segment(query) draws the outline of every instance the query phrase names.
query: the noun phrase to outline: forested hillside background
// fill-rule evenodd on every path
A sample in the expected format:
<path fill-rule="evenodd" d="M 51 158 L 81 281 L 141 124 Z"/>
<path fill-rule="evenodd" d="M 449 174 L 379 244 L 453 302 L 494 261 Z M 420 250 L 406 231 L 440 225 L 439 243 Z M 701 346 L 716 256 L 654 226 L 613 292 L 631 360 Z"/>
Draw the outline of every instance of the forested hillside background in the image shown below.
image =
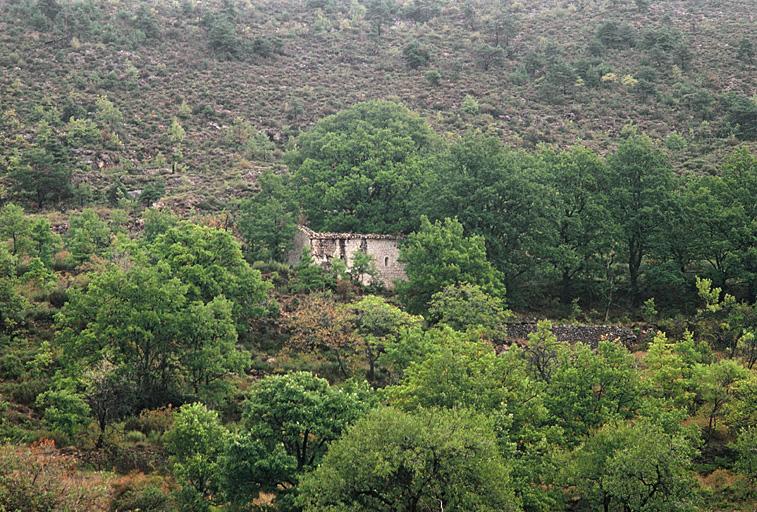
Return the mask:
<path fill-rule="evenodd" d="M 131 190 L 140 190 L 156 175 L 164 175 L 169 196 L 179 205 L 218 209 L 227 196 L 238 195 L 253 186 L 258 170 L 273 166 L 290 139 L 319 119 L 365 99 L 396 99 L 423 115 L 440 132 L 462 133 L 475 127 L 492 133 L 512 147 L 532 148 L 543 142 L 564 146 L 580 142 L 603 153 L 609 150 L 624 125 L 631 122 L 671 147 L 673 165 L 680 171 L 711 173 L 735 143 L 755 139 L 753 6 L 748 0 L 710 1 L 446 2 L 434 0 L 404 3 L 343 1 L 169 2 L 2 2 L 0 53 L 4 148 L 20 137 L 27 139 L 41 118 L 63 127 L 73 118 L 94 123 L 90 130 L 107 133 L 80 141 L 77 161 L 88 171 L 80 178 L 100 191 L 119 176 Z M 121 115 L 109 121 L 97 99 L 105 96 Z M 173 158 L 187 169 L 179 176 L 165 176 Z M 174 119 L 184 132 L 179 143 L 172 129 Z"/>
<path fill-rule="evenodd" d="M 628 512 L 753 511 L 757 505 L 757 117 L 754 1 L 262 0 L 258 1 L 0 0 L 0 512 L 223 512 L 619 511 Z M 381 264 L 364 252 L 321 268 L 306 250 L 298 264 L 287 263 L 298 222 L 320 231 L 397 234 L 407 278 L 388 290 L 377 278 Z"/>

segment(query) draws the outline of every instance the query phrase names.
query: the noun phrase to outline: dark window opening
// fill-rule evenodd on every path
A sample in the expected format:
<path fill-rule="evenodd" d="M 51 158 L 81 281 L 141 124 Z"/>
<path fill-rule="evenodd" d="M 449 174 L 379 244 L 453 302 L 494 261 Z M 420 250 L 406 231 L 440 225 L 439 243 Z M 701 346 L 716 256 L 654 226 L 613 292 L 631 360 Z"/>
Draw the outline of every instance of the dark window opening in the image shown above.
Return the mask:
<path fill-rule="evenodd" d="M 385 256 L 384 261 L 385 266 L 388 266 L 389 260 L 389 259 L 390 258 L 386 257 Z"/>

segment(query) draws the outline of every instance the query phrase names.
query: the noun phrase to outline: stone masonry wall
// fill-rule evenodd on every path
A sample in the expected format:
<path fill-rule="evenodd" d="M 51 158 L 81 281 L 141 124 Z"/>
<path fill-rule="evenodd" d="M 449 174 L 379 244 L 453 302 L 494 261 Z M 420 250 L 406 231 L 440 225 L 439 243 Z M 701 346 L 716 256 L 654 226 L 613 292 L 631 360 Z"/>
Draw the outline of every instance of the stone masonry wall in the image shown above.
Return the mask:
<path fill-rule="evenodd" d="M 351 268 L 354 255 L 361 250 L 372 256 L 378 273 L 378 277 L 387 288 L 392 289 L 396 280 L 405 278 L 404 266 L 399 262 L 399 239 L 395 237 L 384 235 L 341 233 L 317 233 L 301 226 L 295 237 L 292 250 L 288 259 L 290 265 L 298 262 L 305 247 L 309 247 L 314 261 L 318 264 L 325 267 L 329 266 L 333 260 L 340 259 L 346 262 L 348 269 Z M 363 283 L 368 285 L 369 276 L 363 276 Z"/>

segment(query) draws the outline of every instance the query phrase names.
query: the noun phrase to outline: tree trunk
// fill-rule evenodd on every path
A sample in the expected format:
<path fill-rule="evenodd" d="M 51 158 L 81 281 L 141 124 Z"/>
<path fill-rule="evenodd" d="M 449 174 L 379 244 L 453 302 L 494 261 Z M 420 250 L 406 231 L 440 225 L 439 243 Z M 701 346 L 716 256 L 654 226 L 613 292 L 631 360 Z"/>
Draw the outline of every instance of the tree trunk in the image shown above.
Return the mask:
<path fill-rule="evenodd" d="M 561 302 L 564 306 L 570 304 L 571 300 L 571 277 L 569 272 L 567 269 L 563 269 L 562 276 L 561 298 Z"/>

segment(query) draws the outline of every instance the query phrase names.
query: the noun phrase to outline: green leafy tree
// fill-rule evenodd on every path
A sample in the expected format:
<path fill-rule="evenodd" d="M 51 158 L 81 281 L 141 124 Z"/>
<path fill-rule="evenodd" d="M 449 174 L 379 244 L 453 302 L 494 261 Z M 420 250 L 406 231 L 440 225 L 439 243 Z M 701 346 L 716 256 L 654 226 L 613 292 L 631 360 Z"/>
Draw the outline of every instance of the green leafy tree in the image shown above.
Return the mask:
<path fill-rule="evenodd" d="M 182 395 L 212 390 L 217 380 L 239 370 L 243 356 L 236 348 L 236 333 L 230 305 L 226 299 L 218 297 L 208 303 L 194 302 L 189 299 L 188 286 L 167 274 L 166 269 L 135 264 L 128 270 L 112 268 L 93 276 L 86 290 L 71 290 L 68 301 L 57 317 L 58 340 L 65 352 L 65 364 L 71 371 L 106 360 L 126 371 L 137 390 L 140 406 L 158 406 L 176 400 Z"/>
<path fill-rule="evenodd" d="M 113 422 L 121 420 L 134 410 L 135 403 L 134 388 L 124 371 L 107 362 L 103 362 L 85 373 L 83 397 L 98 425 L 99 433 L 96 443 L 97 448 L 102 447 L 107 427 Z"/>
<path fill-rule="evenodd" d="M 296 372 L 281 376 L 271 376 L 256 383 L 244 404 L 243 426 L 259 439 L 271 445 L 282 444 L 289 456 L 293 458 L 298 471 L 316 465 L 325 451 L 327 444 L 340 436 L 343 431 L 372 405 L 370 391 L 361 387 L 340 389 L 330 386 L 328 382 L 307 372 Z"/>
<path fill-rule="evenodd" d="M 650 392 L 655 396 L 668 401 L 674 405 L 688 410 L 692 408 L 695 395 L 693 390 L 692 373 L 692 366 L 680 352 L 675 342 L 670 342 L 665 334 L 659 332 L 650 343 L 644 361 L 645 370 L 643 374 L 649 385 Z"/>
<path fill-rule="evenodd" d="M 189 486 L 200 496 L 210 498 L 218 488 L 219 460 L 228 437 L 228 432 L 221 422 L 217 412 L 209 409 L 201 403 L 185 404 L 176 412 L 172 427 L 165 434 L 165 445 L 170 455 L 172 471 L 179 481 Z"/>
<path fill-rule="evenodd" d="M 735 361 L 731 360 L 724 360 L 708 365 L 696 365 L 693 370 L 693 380 L 698 397 L 702 404 L 708 419 L 707 431 L 707 440 L 711 439 L 717 425 L 717 421 L 724 413 L 729 403 L 734 399 L 736 390 L 739 383 L 747 378 L 749 374 L 748 370 Z"/>
<path fill-rule="evenodd" d="M 601 341 L 596 351 L 582 343 L 578 343 L 567 349 L 560 351 L 557 364 L 553 371 L 547 389 L 546 404 L 558 424 L 565 429 L 567 438 L 570 443 L 578 443 L 581 436 L 615 418 L 631 418 L 638 408 L 641 396 L 640 379 L 633 355 L 618 342 Z"/>
<path fill-rule="evenodd" d="M 53 257 L 63 245 L 61 236 L 53 231 L 50 223 L 45 217 L 38 217 L 32 220 L 30 227 L 30 234 L 31 244 L 30 253 L 41 260 L 48 267 L 52 267 Z"/>
<path fill-rule="evenodd" d="M 174 227 L 179 223 L 179 219 L 172 212 L 153 208 L 148 208 L 142 213 L 143 229 L 142 236 L 145 241 L 149 243 L 154 241 L 158 235 L 162 234 Z"/>
<path fill-rule="evenodd" d="M 506 322 L 512 316 L 503 299 L 487 294 L 478 286 L 464 283 L 450 285 L 432 295 L 427 316 L 429 321 L 433 324 L 442 323 L 460 331 L 466 331 L 470 329 L 483 329 L 488 338 L 503 338 L 506 334 Z"/>
<path fill-rule="evenodd" d="M 311 129 L 300 136 L 294 149 L 286 155 L 300 202 L 311 227 L 318 230 L 390 233 L 411 231 L 416 225 L 415 206 L 410 193 L 421 180 L 423 173 L 419 158 L 433 147 L 436 136 L 426 122 L 403 106 L 385 101 L 368 101 L 322 119 Z"/>
<path fill-rule="evenodd" d="M 0 333 L 11 333 L 24 320 L 28 306 L 26 299 L 19 293 L 17 288 L 18 282 L 16 272 L 17 258 L 12 255 L 4 245 L 0 245 Z"/>
<path fill-rule="evenodd" d="M 220 461 L 219 475 L 223 494 L 230 503 L 241 508 L 259 496 L 261 492 L 276 493 L 281 491 L 280 485 L 291 485 L 292 475 L 296 474 L 296 465 L 294 459 L 288 455 L 283 445 L 279 444 L 271 445 L 264 442 L 250 431 L 245 430 L 232 435 L 227 443 Z"/>
<path fill-rule="evenodd" d="M 227 231 L 186 222 L 182 222 L 158 236 L 146 249 L 152 260 L 157 264 L 164 264 L 169 270 L 171 275 L 179 279 L 188 286 L 188 298 L 193 301 L 200 300 L 207 303 L 215 298 L 223 296 L 233 302 L 233 313 L 239 328 L 244 328 L 244 323 L 249 319 L 260 316 L 267 312 L 269 307 L 267 295 L 271 285 L 263 280 L 260 272 L 250 267 L 243 257 L 239 242 Z"/>
<path fill-rule="evenodd" d="M 379 380 L 379 373 L 386 373 L 385 368 L 377 368 L 377 361 L 384 352 L 386 346 L 397 343 L 404 330 L 420 327 L 423 318 L 406 313 L 379 296 L 366 296 L 356 302 L 352 303 L 347 306 L 352 313 L 353 323 L 362 343 L 362 349 L 365 354 L 368 368 L 367 375 L 369 382 L 375 383 Z"/>
<path fill-rule="evenodd" d="M 83 263 L 88 260 L 93 256 L 102 256 L 109 247 L 111 242 L 111 231 L 107 223 L 103 221 L 95 210 L 87 208 L 80 213 L 71 215 L 69 222 L 69 229 L 65 237 L 65 242 L 66 248 L 70 251 L 73 261 L 78 264 Z"/>
<path fill-rule="evenodd" d="M 13 203 L 8 203 L 0 209 L 0 240 L 5 241 L 10 241 L 10 251 L 12 255 L 26 252 L 29 248 L 31 219 L 26 216 L 23 208 Z"/>
<path fill-rule="evenodd" d="M 285 261 L 292 246 L 296 231 L 296 208 L 289 192 L 287 179 L 272 173 L 266 173 L 261 176 L 260 181 L 261 191 L 251 198 L 242 202 L 240 206 L 239 218 L 237 224 L 246 244 L 246 251 L 252 260 L 266 260 Z"/>
<path fill-rule="evenodd" d="M 449 511 L 475 510 L 480 511 L 520 511 L 520 506 L 514 495 L 509 469 L 499 453 L 489 420 L 465 410 L 455 411 L 429 410 L 411 414 L 388 408 L 381 408 L 360 421 L 343 437 L 332 444 L 322 464 L 302 481 L 300 502 L 306 512 L 325 510 L 361 512 L 366 511 L 406 512 L 443 509 Z"/>
<path fill-rule="evenodd" d="M 450 285 L 465 283 L 477 285 L 485 292 L 499 298 L 504 297 L 505 291 L 501 273 L 492 266 L 487 259 L 484 238 L 476 235 L 468 237 L 464 236 L 463 226 L 455 219 L 447 219 L 443 222 L 436 221 L 433 225 L 427 218 L 422 217 L 420 230 L 408 236 L 401 246 L 400 260 L 404 263 L 408 281 L 398 283 L 398 291 L 409 312 L 420 313 L 426 311 L 433 295 Z"/>
<path fill-rule="evenodd" d="M 575 485 L 581 500 L 592 509 L 605 511 L 620 510 L 635 512 L 660 511 L 697 511 L 697 486 L 692 469 L 692 458 L 698 454 L 692 442 L 683 432 L 667 432 L 657 424 L 645 420 L 633 424 L 611 423 L 600 429 L 573 453 L 567 470 L 569 482 Z"/>
<path fill-rule="evenodd" d="M 243 503 L 255 498 L 260 490 L 295 486 L 302 471 L 318 466 L 329 443 L 340 437 L 347 427 L 364 414 L 373 404 L 369 389 L 359 386 L 341 389 L 330 386 L 326 380 L 305 372 L 295 372 L 284 375 L 267 377 L 255 383 L 244 405 L 242 429 L 227 453 L 224 472 L 225 481 L 235 487 L 228 489 L 238 502 Z M 257 455 L 254 461 L 246 458 L 251 454 Z"/>
<path fill-rule="evenodd" d="M 743 429 L 757 424 L 757 411 L 753 406 L 757 397 L 757 376 L 754 372 L 750 372 L 749 376 L 736 382 L 733 387 L 733 397 L 723 407 L 725 421 L 732 434 L 736 434 Z"/>
<path fill-rule="evenodd" d="M 524 355 L 526 359 L 530 374 L 541 381 L 549 383 L 550 382 L 558 362 L 558 352 L 560 347 L 551 322 L 547 320 L 542 320 L 537 323 L 536 330 L 528 334 L 527 338 L 528 342 L 524 348 Z"/>
<path fill-rule="evenodd" d="M 639 280 L 644 258 L 649 252 L 654 239 L 660 233 L 669 208 L 672 179 L 672 171 L 663 153 L 657 149 L 648 137 L 631 132 L 609 159 L 610 179 L 610 204 L 624 242 L 629 274 L 630 294 L 634 306 L 639 306 L 641 299 Z"/>
<path fill-rule="evenodd" d="M 735 450 L 737 454 L 735 469 L 744 475 L 752 486 L 757 482 L 757 424 L 744 428 L 738 433 L 736 440 L 732 443 L 731 448 Z"/>
<path fill-rule="evenodd" d="M 441 407 L 452 409 L 470 408 L 490 418 L 495 429 L 501 452 L 512 464 L 512 473 L 518 498 L 522 500 L 527 510 L 554 510 L 562 499 L 552 486 L 556 473 L 554 451 L 561 437 L 560 429 L 553 426 L 544 401 L 543 384 L 529 375 L 526 359 L 521 351 L 512 346 L 505 356 L 498 356 L 492 346 L 485 343 L 464 338 L 448 328 L 437 332 L 433 345 L 425 348 L 425 355 L 410 361 L 399 384 L 385 389 L 385 395 L 392 405 L 412 411 Z"/>

